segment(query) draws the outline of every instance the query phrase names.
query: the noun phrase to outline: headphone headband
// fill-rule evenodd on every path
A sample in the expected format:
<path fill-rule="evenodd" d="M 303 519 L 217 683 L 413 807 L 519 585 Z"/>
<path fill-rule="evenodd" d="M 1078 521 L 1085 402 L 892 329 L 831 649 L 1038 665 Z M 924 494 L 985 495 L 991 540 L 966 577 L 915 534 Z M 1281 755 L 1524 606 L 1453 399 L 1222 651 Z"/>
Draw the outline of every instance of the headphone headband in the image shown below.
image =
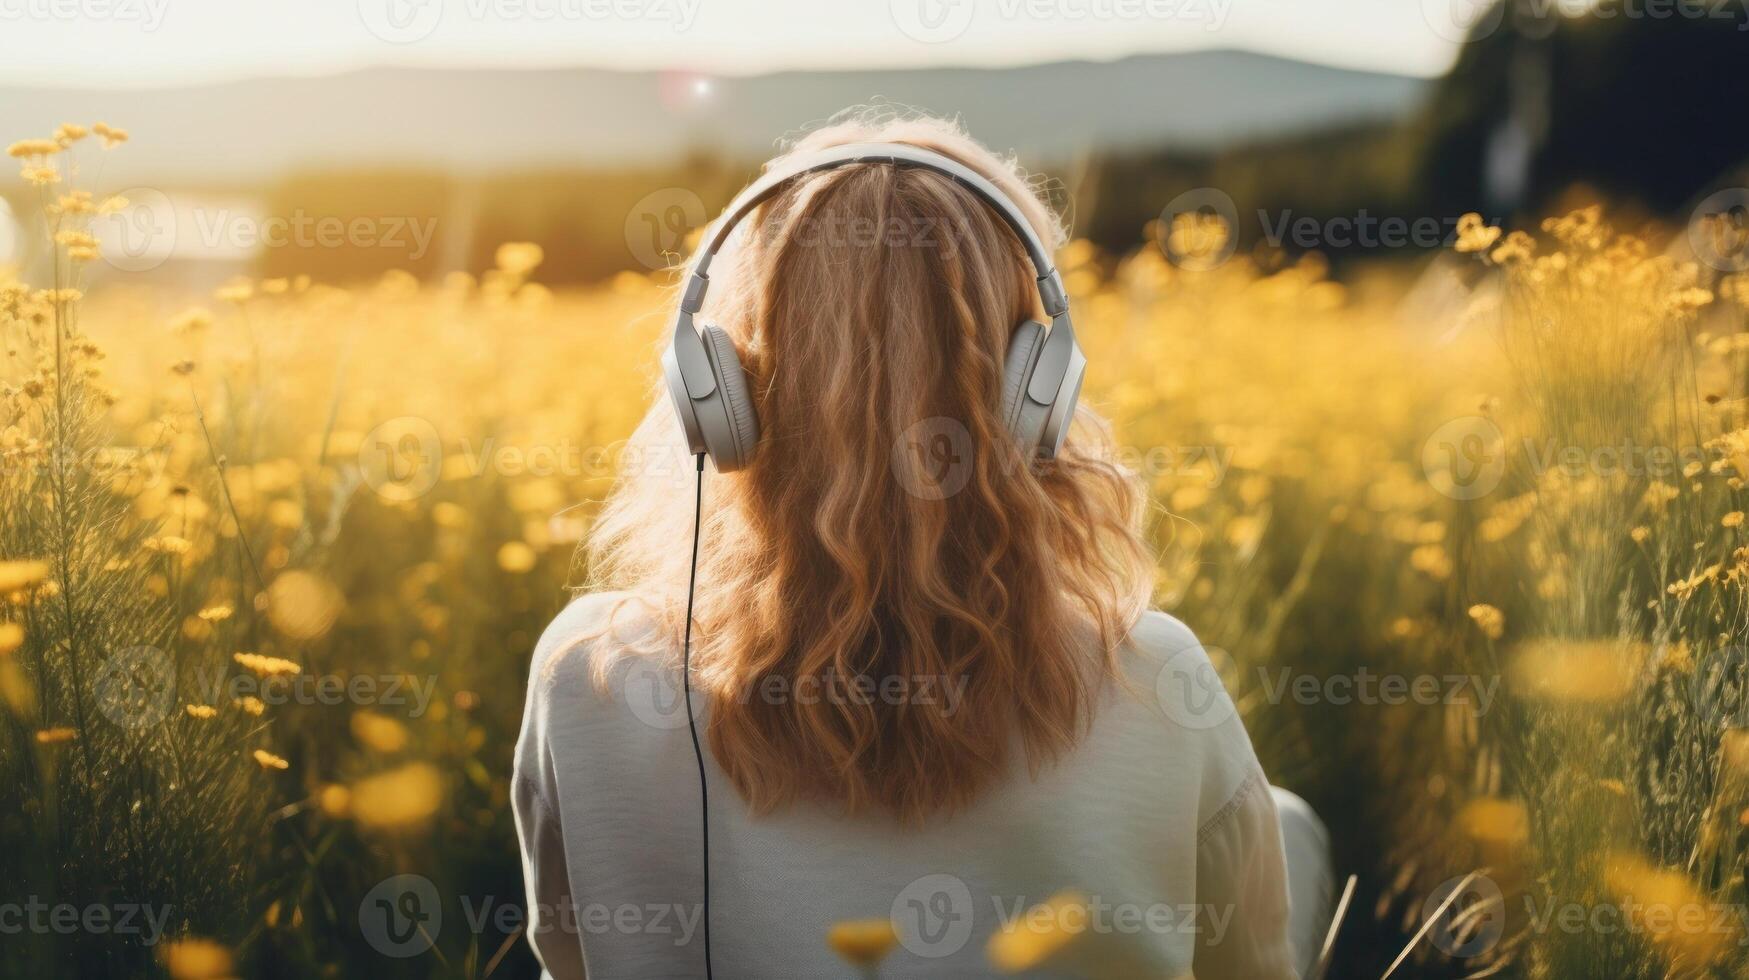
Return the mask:
<path fill-rule="evenodd" d="M 757 438 L 757 421 L 739 391 L 722 390 L 726 377 L 733 379 L 732 389 L 744 386 L 732 342 L 716 328 L 710 326 L 712 350 L 693 322 L 709 287 L 709 265 L 735 228 L 761 204 L 804 175 L 851 164 L 866 163 L 916 167 L 945 175 L 990 205 L 1016 235 L 1029 255 L 1042 305 L 1051 322 L 1048 334 L 1037 323 L 1015 335 L 1027 334 L 1023 350 L 1010 350 L 1014 389 L 1004 394 L 1005 407 L 1020 406 L 1010 425 L 1028 430 L 1023 443 L 1038 437 L 1043 453 L 1053 456 L 1063 439 L 1078 393 L 1085 362 L 1069 316 L 1067 295 L 1047 246 L 1015 203 L 988 179 L 957 160 L 937 152 L 905 143 L 851 143 L 786 160 L 741 191 L 706 234 L 692 262 L 674 319 L 671 339 L 664 361 L 667 381 L 695 452 L 713 444 L 699 425 L 708 423 L 724 440 L 732 437 L 738 448 L 711 451 L 721 470 L 743 464 Z M 740 413 L 701 424 L 696 405 L 710 399 L 729 404 Z"/>
<path fill-rule="evenodd" d="M 1050 252 L 1024 215 L 1008 196 L 981 174 L 943 154 L 904 143 L 861 143 L 842 145 L 797 158 L 768 173 L 740 192 L 705 237 L 692 266 L 693 277 L 707 280 L 709 264 L 741 220 L 799 176 L 855 163 L 880 163 L 911 166 L 939 173 L 961 184 L 992 206 L 1020 239 L 1033 264 L 1048 315 L 1055 317 L 1065 305 Z M 1055 288 L 1047 292 L 1047 281 Z M 702 301 L 702 288 L 697 299 Z"/>

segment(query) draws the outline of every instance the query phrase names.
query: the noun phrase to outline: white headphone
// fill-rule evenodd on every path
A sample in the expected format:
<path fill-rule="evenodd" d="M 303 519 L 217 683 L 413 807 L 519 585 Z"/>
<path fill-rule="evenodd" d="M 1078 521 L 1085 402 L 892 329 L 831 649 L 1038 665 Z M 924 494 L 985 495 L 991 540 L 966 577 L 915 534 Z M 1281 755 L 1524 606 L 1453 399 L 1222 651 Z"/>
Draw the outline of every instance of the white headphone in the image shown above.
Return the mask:
<path fill-rule="evenodd" d="M 757 448 L 759 428 L 747 382 L 733 343 L 722 329 L 709 323 L 695 328 L 694 315 L 701 307 L 709 283 L 709 264 L 740 220 L 799 176 L 857 162 L 919 167 L 946 175 L 987 201 L 1016 233 L 1029 254 L 1051 328 L 1030 319 L 1015 329 L 1005 361 L 1001 415 L 1022 448 L 1050 459 L 1061 449 L 1077 401 L 1086 364 L 1072 327 L 1066 293 L 1048 252 L 1023 214 L 994 184 L 954 159 L 926 149 L 899 143 L 848 144 L 789 161 L 743 190 L 707 234 L 695 259 L 674 320 L 671 341 L 663 356 L 664 374 L 692 453 L 707 453 L 721 473 L 747 466 Z"/>

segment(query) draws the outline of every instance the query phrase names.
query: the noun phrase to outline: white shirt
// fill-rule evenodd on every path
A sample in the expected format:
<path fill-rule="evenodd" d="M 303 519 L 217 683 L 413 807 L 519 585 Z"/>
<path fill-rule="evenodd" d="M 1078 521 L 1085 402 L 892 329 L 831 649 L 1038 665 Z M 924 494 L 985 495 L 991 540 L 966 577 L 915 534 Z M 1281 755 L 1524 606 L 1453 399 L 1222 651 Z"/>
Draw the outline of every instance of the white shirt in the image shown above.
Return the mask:
<path fill-rule="evenodd" d="M 1194 635 L 1171 616 L 1150 611 L 1132 631 L 1085 740 L 1033 778 L 1017 750 L 1008 779 L 953 816 L 910 830 L 879 813 L 847 818 L 807 802 L 756 818 L 707 753 L 711 862 L 710 937 L 714 974 L 724 980 L 846 977 L 856 975 L 825 943 L 837 921 L 892 917 L 902 944 L 885 959 L 880 976 L 914 978 L 995 976 L 984 949 L 993 931 L 1057 893 L 1074 888 L 1087 902 L 1081 935 L 1032 977 L 1079 976 L 1269 980 L 1296 976 L 1288 941 L 1287 885 L 1276 809 L 1245 729 Z M 607 593 L 578 598 L 549 625 L 534 654 L 512 792 L 528 890 L 530 943 L 553 980 L 703 977 L 699 780 L 678 686 L 676 649 L 665 663 L 628 653 L 604 695 L 593 686 L 592 662 L 604 645 L 650 640 L 650 624 L 637 603 Z M 611 635 L 592 640 L 614 611 Z M 708 707 L 696 696 L 701 734 Z"/>

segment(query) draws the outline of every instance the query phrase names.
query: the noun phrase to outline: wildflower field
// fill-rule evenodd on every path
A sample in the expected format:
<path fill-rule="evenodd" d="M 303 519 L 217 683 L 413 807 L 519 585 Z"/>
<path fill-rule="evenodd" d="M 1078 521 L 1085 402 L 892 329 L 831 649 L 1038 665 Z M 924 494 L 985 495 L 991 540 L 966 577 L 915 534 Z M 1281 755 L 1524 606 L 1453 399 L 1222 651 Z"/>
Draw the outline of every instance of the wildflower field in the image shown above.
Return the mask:
<path fill-rule="evenodd" d="M 545 289 L 538 247 L 505 244 L 494 268 L 425 282 L 401 273 L 366 281 L 240 280 L 206 296 L 136 285 L 84 289 L 85 273 L 104 259 L 88 223 L 119 203 L 80 183 L 83 162 L 123 148 L 127 133 L 102 125 L 12 145 L 31 194 L 48 217 L 51 259 L 0 281 L 0 898 L 43 920 L 0 938 L 0 976 L 529 977 L 507 786 L 528 658 L 539 631 L 585 574 L 575 547 L 621 467 L 672 465 L 675 493 L 690 493 L 689 461 L 627 460 L 623 442 L 650 400 L 672 275 L 628 273 L 590 288 Z M 1156 603 L 1195 627 L 1224 673 L 1274 780 L 1305 795 L 1330 820 L 1339 872 L 1361 878 L 1332 976 L 1725 977 L 1749 972 L 1749 723 L 1744 479 L 1749 479 L 1749 280 L 1683 253 L 1679 230 L 1613 227 L 1592 207 L 1509 232 L 1466 219 L 1450 252 L 1421 264 L 1363 267 L 1335 282 L 1316 255 L 1239 254 L 1220 262 L 1221 231 L 1185 221 L 1151 231 L 1160 246 L 1112 256 L 1075 241 L 1060 256 L 1091 365 L 1085 397 L 1114 420 L 1126 460 L 1150 482 L 1160 574 Z M 366 920 L 401 874 L 428 880 L 445 913 L 420 936 L 383 935 Z M 995 963 L 1022 972 L 1074 940 L 992 944 Z M 848 976 L 891 944 L 840 938 Z"/>

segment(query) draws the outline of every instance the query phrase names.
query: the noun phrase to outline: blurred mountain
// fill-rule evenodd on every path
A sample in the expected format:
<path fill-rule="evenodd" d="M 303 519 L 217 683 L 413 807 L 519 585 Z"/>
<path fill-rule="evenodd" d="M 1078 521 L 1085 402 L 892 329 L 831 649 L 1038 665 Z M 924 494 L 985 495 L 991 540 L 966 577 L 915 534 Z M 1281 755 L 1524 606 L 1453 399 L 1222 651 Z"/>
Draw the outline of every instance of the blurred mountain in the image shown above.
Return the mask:
<path fill-rule="evenodd" d="M 0 133 L 11 139 L 47 134 L 60 122 L 104 119 L 133 131 L 136 141 L 105 164 L 104 182 L 115 186 L 160 182 L 253 185 L 301 172 L 408 166 L 469 176 L 529 168 L 634 168 L 701 154 L 753 162 L 769 155 L 783 138 L 846 107 L 875 100 L 958 114 L 977 136 L 997 149 L 1017 151 L 1033 166 L 1067 162 L 1085 153 L 1163 148 L 1209 152 L 1234 143 L 1367 121 L 1401 119 L 1413 110 L 1432 84 L 1428 80 L 1334 68 L 1234 50 L 1135 56 L 1114 62 L 1069 62 L 995 69 L 810 71 L 739 77 L 597 70 L 441 70 L 382 68 L 324 77 L 260 79 L 169 88 L 101 89 L 0 87 Z"/>

